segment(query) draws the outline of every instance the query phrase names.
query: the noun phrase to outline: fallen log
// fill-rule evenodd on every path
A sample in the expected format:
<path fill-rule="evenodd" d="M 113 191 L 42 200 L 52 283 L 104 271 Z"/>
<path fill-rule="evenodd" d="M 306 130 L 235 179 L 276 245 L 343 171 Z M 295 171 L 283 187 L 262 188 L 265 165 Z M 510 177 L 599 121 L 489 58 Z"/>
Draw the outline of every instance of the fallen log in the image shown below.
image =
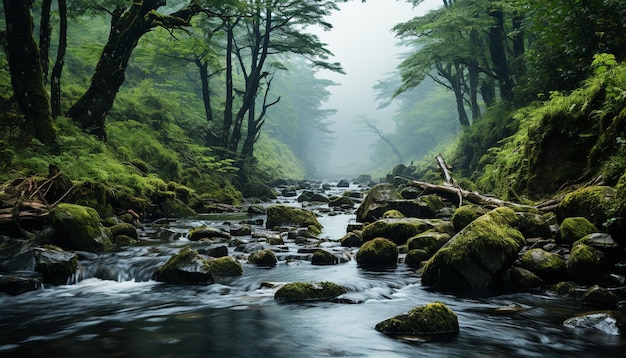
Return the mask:
<path fill-rule="evenodd" d="M 420 181 L 414 181 L 410 181 L 410 185 L 416 187 L 421 188 L 426 194 L 436 194 L 453 202 L 458 201 L 458 206 L 462 206 L 462 201 L 465 200 L 471 203 L 484 206 L 491 206 L 498 207 L 502 206 L 515 207 L 529 207 L 529 206 L 520 204 L 491 197 L 474 192 L 468 191 L 456 186 L 438 185 Z"/>

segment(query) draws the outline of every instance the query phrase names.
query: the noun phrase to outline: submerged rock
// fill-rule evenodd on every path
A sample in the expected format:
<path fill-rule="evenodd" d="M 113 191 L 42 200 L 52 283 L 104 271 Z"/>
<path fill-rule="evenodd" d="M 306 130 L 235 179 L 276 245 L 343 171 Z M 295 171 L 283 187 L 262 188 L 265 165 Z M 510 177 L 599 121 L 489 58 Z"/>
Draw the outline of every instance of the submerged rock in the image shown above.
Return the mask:
<path fill-rule="evenodd" d="M 380 322 L 376 324 L 375 329 L 380 332 L 388 335 L 401 336 L 432 336 L 447 336 L 459 333 L 458 317 L 452 310 L 442 303 L 437 302 L 417 307 L 408 312 Z"/>
<path fill-rule="evenodd" d="M 619 311 L 597 311 L 595 312 L 590 312 L 569 318 L 563 322 L 563 325 L 567 327 L 599 330 L 610 335 L 626 335 L 626 314 Z"/>
<path fill-rule="evenodd" d="M 382 238 L 375 238 L 375 239 L 365 242 L 360 248 L 356 255 L 357 264 L 361 267 L 366 268 L 373 268 L 396 267 L 399 253 L 396 245 L 388 239 Z"/>
<path fill-rule="evenodd" d="M 214 281 L 211 270 L 211 266 L 208 261 L 201 256 L 194 250 L 187 246 L 178 253 L 174 255 L 162 266 L 157 269 L 153 275 L 153 279 L 160 282 L 175 284 L 212 284 Z"/>
<path fill-rule="evenodd" d="M 193 241 L 198 241 L 204 239 L 212 239 L 217 238 L 229 240 L 233 237 L 229 233 L 221 230 L 217 228 L 204 225 L 190 229 L 187 236 L 188 240 Z"/>
<path fill-rule="evenodd" d="M 518 219 L 514 211 L 510 208 L 502 207 L 493 210 L 475 220 L 451 239 L 428 260 L 424 267 L 422 277 L 422 284 L 441 290 L 449 290 L 454 291 L 478 288 L 490 288 L 498 285 L 501 280 L 501 276 L 517 258 L 518 252 L 525 243 L 525 239 L 519 231 L 514 228 Z"/>
<path fill-rule="evenodd" d="M 333 299 L 340 295 L 347 293 L 347 289 L 332 282 L 309 283 L 303 282 L 295 282 L 291 283 L 287 283 L 275 292 L 274 298 L 279 301 L 294 302 L 319 301 Z"/>
<path fill-rule="evenodd" d="M 6 293 L 13 296 L 18 295 L 25 292 L 36 290 L 42 287 L 41 281 L 38 277 L 30 276 L 26 276 L 19 274 L 12 274 L 8 275 L 0 275 L 0 293 Z"/>
<path fill-rule="evenodd" d="M 616 309 L 619 299 L 617 295 L 605 288 L 595 285 L 586 290 L 581 299 L 581 303 L 586 306 L 594 307 L 600 309 Z"/>

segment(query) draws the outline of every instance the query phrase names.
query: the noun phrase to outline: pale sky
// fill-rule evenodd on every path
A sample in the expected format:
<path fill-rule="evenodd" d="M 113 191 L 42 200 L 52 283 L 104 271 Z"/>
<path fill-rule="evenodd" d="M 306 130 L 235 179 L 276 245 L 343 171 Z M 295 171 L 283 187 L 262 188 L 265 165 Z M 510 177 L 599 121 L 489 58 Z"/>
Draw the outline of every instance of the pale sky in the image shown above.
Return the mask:
<path fill-rule="evenodd" d="M 443 5 L 441 0 L 426 0 L 416 8 L 404 1 L 384 0 L 368 0 L 364 3 L 358 0 L 353 0 L 349 2 L 340 4 L 340 10 L 327 19 L 334 26 L 331 31 L 317 33 L 320 39 L 335 56 L 331 61 L 341 63 L 347 75 L 340 75 L 328 72 L 319 72 L 318 77 L 333 80 L 341 85 L 329 88 L 332 94 L 325 107 L 335 109 L 339 112 L 330 119 L 335 123 L 331 128 L 338 139 L 332 151 L 333 155 L 326 163 L 316 163 L 321 172 L 342 177 L 354 174 L 369 161 L 370 150 L 368 145 L 375 141 L 376 137 L 362 132 L 354 121 L 357 116 L 362 115 L 376 120 L 379 128 L 386 132 L 393 132 L 393 124 L 390 119 L 394 107 L 378 111 L 373 87 L 378 81 L 394 70 L 399 62 L 398 56 L 407 50 L 396 46 L 398 42 L 391 30 L 394 25 L 425 13 L 429 10 Z"/>

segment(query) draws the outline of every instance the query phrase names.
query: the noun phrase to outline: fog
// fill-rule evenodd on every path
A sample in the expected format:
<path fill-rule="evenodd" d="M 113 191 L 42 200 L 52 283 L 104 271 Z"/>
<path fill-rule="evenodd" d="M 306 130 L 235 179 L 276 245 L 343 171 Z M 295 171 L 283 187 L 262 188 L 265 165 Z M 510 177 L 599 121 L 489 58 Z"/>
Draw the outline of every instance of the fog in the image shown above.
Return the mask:
<path fill-rule="evenodd" d="M 399 56 L 408 49 L 400 46 L 390 29 L 396 24 L 410 19 L 442 5 L 442 0 L 426 0 L 417 7 L 402 1 L 380 0 L 367 0 L 367 2 L 353 1 L 340 4 L 340 10 L 327 19 L 334 26 L 331 31 L 317 33 L 321 40 L 335 56 L 332 61 L 341 63 L 347 74 L 343 75 L 324 71 L 318 74 L 319 78 L 330 79 L 340 85 L 329 88 L 331 95 L 325 107 L 338 110 L 331 118 L 334 142 L 330 157 L 326 156 L 317 159 L 315 163 L 319 174 L 328 177 L 353 177 L 370 169 L 369 158 L 372 151 L 370 147 L 378 138 L 374 134 L 364 131 L 355 119 L 360 116 L 373 120 L 382 132 L 391 132 L 395 128 L 392 118 L 395 107 L 392 105 L 384 109 L 377 109 L 376 95 L 373 86 L 396 68 L 400 61 Z"/>

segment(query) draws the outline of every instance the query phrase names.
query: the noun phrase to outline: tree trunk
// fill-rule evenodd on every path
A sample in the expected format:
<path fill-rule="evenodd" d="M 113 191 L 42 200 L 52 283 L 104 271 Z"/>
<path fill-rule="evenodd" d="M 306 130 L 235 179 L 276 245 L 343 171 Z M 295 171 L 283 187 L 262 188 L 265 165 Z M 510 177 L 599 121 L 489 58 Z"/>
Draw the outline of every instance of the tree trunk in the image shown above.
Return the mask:
<path fill-rule="evenodd" d="M 42 0 L 42 8 L 40 26 L 40 37 L 39 44 L 41 60 L 41 65 L 43 76 L 43 80 L 45 84 L 48 78 L 49 60 L 49 53 L 51 33 L 50 16 L 51 18 L 51 4 L 52 0 Z"/>
<path fill-rule="evenodd" d="M 33 136 L 54 150 L 58 150 L 57 133 L 52 118 L 48 94 L 44 87 L 43 76 L 41 65 L 40 54 L 33 36 L 33 21 L 30 10 L 30 2 L 22 0 L 3 0 L 6 19 L 7 51 L 9 63 L 12 87 L 20 109 L 25 116 L 26 122 L 20 129 L 22 136 L 22 144 L 28 145 Z"/>
<path fill-rule="evenodd" d="M 495 25 L 492 26 L 489 31 L 489 45 L 490 53 L 496 75 L 498 78 L 500 90 L 500 95 L 502 99 L 507 101 L 513 99 L 513 85 L 511 75 L 507 63 L 507 58 L 505 46 L 504 14 L 502 10 L 494 10 L 489 14 L 495 21 Z"/>
<path fill-rule="evenodd" d="M 142 1 L 134 1 L 130 8 L 119 7 L 113 12 L 109 37 L 101 55 L 88 90 L 68 111 L 68 116 L 72 117 L 85 131 L 106 140 L 106 135 L 104 122 L 107 112 L 111 109 L 117 93 L 125 79 L 125 72 L 130 57 L 140 38 L 154 27 L 159 26 L 166 28 L 177 28 L 188 25 L 192 16 L 200 11 L 199 5 L 193 2 L 187 7 L 168 16 L 157 14 L 156 10 L 167 3 L 163 0 L 146 0 Z"/>
<path fill-rule="evenodd" d="M 232 57 L 234 33 L 234 27 L 237 22 L 234 24 L 229 24 L 227 27 L 226 61 L 226 75 L 225 73 L 226 96 L 224 110 L 224 115 L 222 129 L 222 145 L 225 150 L 224 156 L 230 146 L 230 132 L 232 124 L 234 95 L 233 97 L 233 68 Z"/>
<path fill-rule="evenodd" d="M 53 118 L 56 118 L 61 115 L 61 76 L 64 65 L 64 61 L 67 44 L 67 13 L 66 0 L 58 0 L 60 22 L 59 37 L 59 42 L 56 60 L 52 70 L 50 83 L 51 85 L 51 109 Z"/>

